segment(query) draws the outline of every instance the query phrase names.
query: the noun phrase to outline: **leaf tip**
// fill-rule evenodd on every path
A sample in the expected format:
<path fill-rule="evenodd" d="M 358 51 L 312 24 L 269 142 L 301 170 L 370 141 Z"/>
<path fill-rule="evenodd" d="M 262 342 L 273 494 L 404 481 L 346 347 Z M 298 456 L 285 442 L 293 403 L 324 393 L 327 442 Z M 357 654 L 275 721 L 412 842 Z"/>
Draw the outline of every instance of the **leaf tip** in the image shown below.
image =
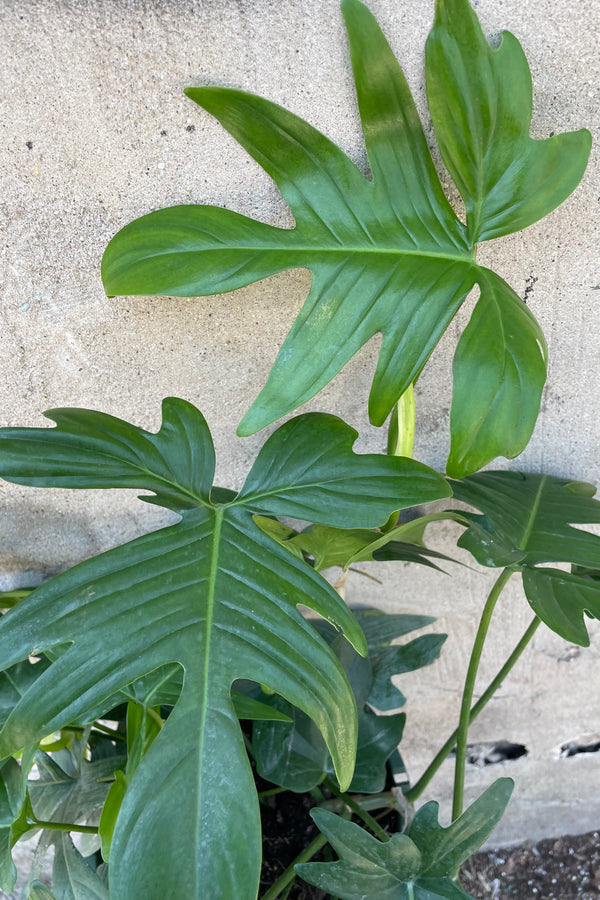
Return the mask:
<path fill-rule="evenodd" d="M 260 431 L 265 427 L 271 423 L 273 419 L 266 415 L 264 409 L 255 403 L 243 417 L 237 428 L 236 433 L 238 437 L 249 437 Z"/>

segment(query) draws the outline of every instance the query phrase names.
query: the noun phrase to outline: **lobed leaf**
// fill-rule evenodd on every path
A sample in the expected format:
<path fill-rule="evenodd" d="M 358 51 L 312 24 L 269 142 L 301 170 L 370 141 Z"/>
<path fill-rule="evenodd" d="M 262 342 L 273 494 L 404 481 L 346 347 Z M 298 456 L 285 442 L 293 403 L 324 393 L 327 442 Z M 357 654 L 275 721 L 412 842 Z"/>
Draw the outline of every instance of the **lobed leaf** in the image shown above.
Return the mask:
<path fill-rule="evenodd" d="M 570 574 L 561 570 L 549 568 L 528 568 L 523 569 L 523 583 L 528 601 L 534 611 L 550 629 L 569 642 L 582 646 L 589 646 L 590 641 L 584 618 L 584 613 L 595 619 L 600 619 L 600 584 L 596 581 Z"/>
<path fill-rule="evenodd" d="M 306 414 L 286 422 L 268 439 L 259 453 L 251 471 L 233 505 L 241 503 L 259 514 L 283 515 L 340 528 L 366 528 L 382 524 L 389 515 L 394 502 L 397 510 L 451 495 L 451 491 L 436 472 L 413 459 L 388 457 L 380 454 L 355 455 L 351 450 L 359 434 L 335 416 L 324 414 Z"/>
<path fill-rule="evenodd" d="M 61 409 L 46 411 L 45 416 L 56 423 L 56 429 L 23 428 L 1 429 L 2 476 L 5 480 L 24 485 L 70 488 L 138 488 L 156 492 L 152 502 L 176 510 L 192 508 L 209 501 L 209 492 L 214 472 L 214 450 L 206 423 L 201 413 L 186 401 L 168 397 L 162 405 L 162 424 L 158 434 L 153 434 L 107 414 L 83 409 Z M 28 447 L 27 457 L 22 453 L 25 442 Z"/>
<path fill-rule="evenodd" d="M 378 516 L 387 519 L 402 497 L 448 496 L 447 484 L 429 469 L 400 460 L 370 461 L 351 452 L 355 433 L 332 416 L 309 415 L 288 423 L 266 442 L 240 494 L 210 491 L 215 457 L 209 431 L 200 413 L 184 401 L 169 399 L 163 403 L 163 426 L 157 436 L 100 414 L 74 410 L 56 412 L 57 429 L 0 429 L 0 473 L 9 480 L 48 485 L 134 487 L 155 491 L 155 501 L 181 512 L 181 521 L 82 563 L 37 589 L 0 619 L 0 659 L 5 670 L 31 655 L 62 646 L 51 665 L 29 686 L 4 723 L 0 736 L 0 755 L 6 756 L 64 726 L 113 705 L 122 690 L 156 700 L 183 671 L 183 688 L 163 728 L 142 757 L 122 800 L 110 846 L 112 900 L 158 900 L 169 894 L 204 900 L 208 884 L 215 895 L 254 899 L 259 878 L 260 828 L 254 785 L 231 695 L 231 685 L 240 678 L 270 686 L 309 716 L 322 732 L 342 787 L 352 778 L 357 735 L 356 712 L 352 693 L 339 662 L 297 609 L 299 603 L 336 624 L 360 652 L 367 650 L 360 628 L 336 592 L 313 570 L 262 532 L 254 522 L 255 513 L 295 515 L 319 505 L 324 520 L 336 524 L 342 514 L 350 526 L 364 525 L 363 501 L 373 461 L 373 493 Z M 164 855 L 178 863 L 164 871 Z M 113 481 L 106 475 L 107 454 Z"/>
<path fill-rule="evenodd" d="M 417 638 L 406 644 L 383 647 L 372 657 L 373 675 L 373 681 L 368 699 L 370 704 L 380 710 L 387 711 L 398 708 L 404 704 L 405 698 L 390 680 L 392 676 L 402 674 L 428 666 L 438 659 L 447 635 L 443 634 L 428 634 Z"/>
<path fill-rule="evenodd" d="M 500 818 L 509 800 L 513 785 L 510 779 L 503 778 L 498 780 L 455 821 L 446 829 L 438 824 L 438 807 L 436 803 L 428 803 L 418 811 L 407 834 L 393 834 L 387 842 L 382 842 L 358 826 L 322 809 L 313 809 L 311 815 L 340 858 L 337 862 L 304 864 L 296 866 L 296 872 L 309 883 L 344 900 L 462 900 L 470 897 L 453 880 L 456 870 L 485 841 Z"/>
<path fill-rule="evenodd" d="M 584 646 L 590 643 L 584 620 L 584 612 L 595 618 L 600 617 L 598 584 L 583 573 L 600 568 L 600 536 L 574 525 L 600 524 L 600 502 L 594 498 L 595 486 L 582 482 L 573 482 L 553 476 L 512 472 L 485 472 L 452 483 L 455 497 L 481 510 L 481 514 L 467 512 L 461 513 L 469 526 L 457 543 L 470 552 L 481 565 L 495 567 L 507 566 L 522 571 L 524 588 L 528 601 L 538 616 L 554 631 L 565 639 Z M 570 563 L 577 570 L 572 574 L 542 565 L 544 563 Z"/>
<path fill-rule="evenodd" d="M 481 273 L 479 281 L 481 294 L 470 320 L 459 341 L 453 361 L 454 385 L 451 412 L 451 447 L 446 471 L 451 476 L 477 471 L 492 458 L 504 453 L 504 435 L 511 434 L 516 444 L 525 447 L 531 435 L 531 424 L 537 417 L 540 397 L 546 378 L 547 356 L 546 342 L 540 327 L 526 306 L 509 286 L 490 270 Z M 524 383 L 531 389 L 525 391 Z"/>
<path fill-rule="evenodd" d="M 398 709 L 406 700 L 390 681 L 390 677 L 428 665 L 438 656 L 446 635 L 427 635 L 402 646 L 389 646 L 392 640 L 433 622 L 431 617 L 400 614 L 388 615 L 376 609 L 361 609 L 355 611 L 367 639 L 368 659 L 361 658 L 334 630 L 327 622 L 314 620 L 315 627 L 326 639 L 343 666 L 353 691 L 358 711 L 358 739 L 355 769 L 349 790 L 362 793 L 375 793 L 384 789 L 387 773 L 386 764 L 400 743 L 405 722 L 405 714 L 383 716 L 372 714 L 371 706 L 384 710 Z M 253 747 L 257 768 L 262 777 L 290 790 L 298 792 L 309 791 L 319 783 L 325 774 L 333 774 L 331 761 L 322 737 L 308 717 L 275 695 L 269 701 L 275 709 L 287 713 L 292 721 L 288 724 L 275 722 L 258 722 L 253 728 Z"/>
<path fill-rule="evenodd" d="M 438 803 L 430 802 L 417 811 L 409 829 L 408 834 L 420 850 L 423 865 L 422 876 L 428 878 L 437 878 L 452 877 L 462 864 L 483 845 L 500 819 L 510 799 L 514 785 L 511 778 L 500 778 L 484 791 L 468 808 L 461 816 L 445 828 L 438 824 Z"/>
<path fill-rule="evenodd" d="M 50 755 L 41 750 L 36 753 L 35 760 L 38 776 L 28 782 L 29 795 L 34 814 L 39 820 L 69 823 L 86 824 L 96 811 L 102 807 L 110 787 L 110 776 L 124 763 L 124 756 L 114 756 L 90 762 L 82 756 L 84 747 L 76 744 L 74 752 L 64 749 Z"/>
<path fill-rule="evenodd" d="M 305 266 L 313 275 L 309 296 L 281 349 L 266 384 L 239 427 L 239 434 L 251 434 L 315 396 L 372 336 L 381 333 L 381 348 L 369 400 L 370 420 L 381 426 L 403 392 L 415 381 L 456 311 L 477 282 L 483 294 L 456 356 L 449 473 L 459 478 L 501 454 L 513 457 L 525 447 L 534 427 L 546 371 L 546 350 L 539 326 L 504 281 L 475 263 L 475 241 L 524 227 L 547 213 L 572 191 L 583 174 L 590 147 L 589 133 L 579 132 L 534 142 L 527 135 L 532 112 L 529 69 L 516 39 L 507 34 L 499 51 L 491 51 L 467 0 L 439 0 L 427 55 L 428 97 L 443 156 L 466 201 L 467 227 L 460 222 L 444 196 L 405 77 L 374 17 L 359 0 L 342 0 L 355 84 L 372 180 L 364 176 L 336 145 L 301 119 L 261 97 L 225 87 L 189 87 L 185 93 L 219 121 L 275 181 L 295 217 L 295 228 L 283 230 L 213 206 L 182 206 L 155 212 L 126 226 L 110 242 L 103 259 L 103 281 L 108 294 L 206 295 L 236 289 L 288 268 Z M 477 392 L 467 394 L 476 371 Z"/>
<path fill-rule="evenodd" d="M 495 567 L 515 564 L 534 565 L 551 562 L 566 562 L 594 568 L 600 567 L 600 537 L 572 525 L 600 524 L 600 503 L 594 499 L 595 489 L 592 485 L 547 475 L 502 471 L 488 471 L 451 483 L 456 498 L 481 510 L 482 514 L 461 512 L 469 526 L 459 540 L 459 545 L 469 551 L 481 565 Z"/>

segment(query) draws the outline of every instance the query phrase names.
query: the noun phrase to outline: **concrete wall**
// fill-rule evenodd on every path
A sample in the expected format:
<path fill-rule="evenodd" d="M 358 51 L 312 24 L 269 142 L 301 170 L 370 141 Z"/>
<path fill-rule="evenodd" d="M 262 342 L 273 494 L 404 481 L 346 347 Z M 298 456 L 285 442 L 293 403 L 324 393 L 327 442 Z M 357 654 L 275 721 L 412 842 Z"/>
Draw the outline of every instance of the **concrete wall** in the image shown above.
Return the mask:
<path fill-rule="evenodd" d="M 264 436 L 236 440 L 235 427 L 263 384 L 275 354 L 307 294 L 308 273 L 294 270 L 224 297 L 184 300 L 104 297 L 99 274 L 101 253 L 113 233 L 133 218 L 161 206 L 191 202 L 219 204 L 277 225 L 290 225 L 291 215 L 270 180 L 216 122 L 181 94 L 186 84 L 223 83 L 263 94 L 302 115 L 336 141 L 362 167 L 365 160 L 338 0 L 23 0 L 19 3 L 0 2 L 0 239 L 0 345 L 2 373 L 1 425 L 42 425 L 41 410 L 70 405 L 100 408 L 149 428 L 157 427 L 161 397 L 172 394 L 187 398 L 203 409 L 215 436 L 221 483 L 239 486 Z M 489 243 L 479 257 L 505 276 L 539 319 L 549 342 L 550 372 L 539 422 L 530 446 L 514 466 L 599 482 L 600 308 L 598 158 L 595 154 L 584 183 L 563 207 L 524 233 Z M 548 632 L 539 631 L 529 654 L 473 729 L 473 740 L 508 739 L 526 744 L 529 754 L 518 762 L 468 772 L 471 793 L 499 774 L 515 774 L 519 785 L 499 841 L 587 830 L 600 824 L 600 795 L 587 787 L 600 776 L 598 756 L 557 759 L 561 743 L 600 730 L 599 644 L 579 653 Z M 410 700 L 405 756 L 414 776 L 456 722 L 459 682 L 490 573 L 454 567 L 451 578 L 407 565 L 377 569 L 380 586 L 354 575 L 347 590 L 350 601 L 439 615 L 438 627 L 451 635 L 439 664 L 401 683 Z M 0 588 L 35 581 L 164 522 L 166 515 L 126 495 L 39 491 L 1 485 Z M 488 35 L 508 27 L 519 37 L 529 58 L 535 86 L 534 137 L 584 126 L 598 129 L 600 101 L 596 0 L 479 0 L 475 5 Z M 467 304 L 430 362 L 417 388 L 418 419 L 417 458 L 443 468 L 446 452 L 452 351 L 473 304 Z M 371 0 L 371 6 L 404 66 L 420 109 L 424 114 L 423 47 L 433 14 L 433 1 Z M 367 424 L 365 407 L 377 350 L 373 341 L 309 407 L 338 413 L 361 431 L 361 449 L 384 450 L 385 434 Z M 499 612 L 495 637 L 484 660 L 482 678 L 491 677 L 532 616 L 516 585 Z M 439 530 L 437 545 L 448 550 L 459 531 Z M 434 795 L 448 791 L 448 772 L 431 786 Z"/>

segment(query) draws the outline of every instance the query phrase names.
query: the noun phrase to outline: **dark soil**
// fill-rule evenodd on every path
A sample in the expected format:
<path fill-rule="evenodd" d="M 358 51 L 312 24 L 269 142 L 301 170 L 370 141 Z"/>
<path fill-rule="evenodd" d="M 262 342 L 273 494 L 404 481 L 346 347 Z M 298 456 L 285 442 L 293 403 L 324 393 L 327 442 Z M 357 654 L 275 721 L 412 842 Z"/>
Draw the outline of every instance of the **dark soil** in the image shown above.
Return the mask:
<path fill-rule="evenodd" d="M 296 794 L 288 792 L 282 795 L 277 795 L 264 799 L 261 804 L 261 815 L 263 834 L 263 862 L 259 897 L 270 887 L 299 854 L 317 835 L 318 831 L 309 814 L 310 809 L 316 802 L 307 794 Z M 288 896 L 289 900 L 322 900 L 327 894 L 297 879 Z M 328 858 L 321 853 L 314 860 Z"/>
<path fill-rule="evenodd" d="M 573 900 L 600 900 L 600 836 L 597 831 L 586 835 L 553 839 L 477 854 L 464 865 L 461 874 L 461 885 L 465 891 L 478 900 Z M 260 895 L 264 893 L 318 833 L 308 812 L 316 801 L 309 796 L 287 792 L 264 799 L 261 805 L 264 859 Z M 288 900 L 325 900 L 327 894 L 297 879 L 288 895 Z M 327 845 L 314 860 L 337 859 L 335 855 Z M 261 790 L 271 786 L 266 784 L 257 788 Z M 380 823 L 386 827 L 384 818 Z"/>
<path fill-rule="evenodd" d="M 534 844 L 529 843 L 516 847 L 476 854 L 462 869 L 461 877 L 463 889 L 479 900 L 503 900 L 509 898 L 544 900 L 598 900 L 600 896 L 600 836 L 597 831 L 583 835 L 544 840 Z"/>

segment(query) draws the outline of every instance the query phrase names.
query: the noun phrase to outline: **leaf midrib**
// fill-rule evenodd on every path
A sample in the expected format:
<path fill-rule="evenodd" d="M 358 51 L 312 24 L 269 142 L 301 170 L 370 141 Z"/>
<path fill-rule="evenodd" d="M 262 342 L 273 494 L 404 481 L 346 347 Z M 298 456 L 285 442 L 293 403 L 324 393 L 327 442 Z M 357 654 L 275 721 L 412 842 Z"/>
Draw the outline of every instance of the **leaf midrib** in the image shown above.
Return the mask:
<path fill-rule="evenodd" d="M 257 493 L 245 495 L 241 494 L 230 502 L 222 505 L 221 509 L 250 506 L 251 504 L 269 497 L 277 496 L 283 493 L 288 494 L 293 492 L 318 489 L 328 485 L 333 485 L 346 480 L 341 476 L 337 476 L 330 479 L 320 479 L 315 482 L 303 482 L 295 484 L 282 485 Z M 407 475 L 409 479 L 415 477 L 417 473 L 412 472 Z M 393 473 L 393 477 L 402 477 L 402 473 Z"/>
<path fill-rule="evenodd" d="M 545 484 L 547 480 L 547 476 L 543 475 L 540 481 L 525 529 L 522 539 L 517 548 L 522 551 L 527 551 L 527 546 L 531 537 L 541 501 Z"/>
<path fill-rule="evenodd" d="M 105 458 L 127 466 L 143 475 L 147 475 L 151 479 L 160 482 L 171 490 L 175 489 L 183 495 L 192 499 L 202 506 L 209 508 L 214 508 L 211 503 L 198 494 L 190 490 L 175 480 L 170 480 L 163 476 L 140 464 L 104 450 L 94 448 L 93 452 L 97 456 Z M 113 489 L 146 490 L 156 493 L 156 489 L 151 487 L 137 486 L 126 487 L 116 484 Z M 16 477 L 27 478 L 35 477 L 37 476 L 18 476 Z M 45 429 L 52 433 L 54 429 Z M 102 489 L 112 489 L 103 487 Z M 95 477 L 93 476 L 83 476 L 86 477 Z"/>
<path fill-rule="evenodd" d="M 229 253 L 237 251 L 252 253 L 271 253 L 293 252 L 296 256 L 307 253 L 313 260 L 301 266 L 295 262 L 290 262 L 289 268 L 311 268 L 311 264 L 317 267 L 321 261 L 314 256 L 326 254 L 336 256 L 372 255 L 382 257 L 409 257 L 440 260 L 446 260 L 453 263 L 475 264 L 475 250 L 461 254 L 438 252 L 431 250 L 410 249 L 394 247 L 340 245 L 336 247 L 317 245 L 280 245 L 240 243 L 232 246 L 207 246 L 184 250 L 172 248 L 153 252 L 143 257 L 136 255 L 136 262 L 139 263 L 159 257 L 192 255 L 208 252 L 218 252 Z"/>
<path fill-rule="evenodd" d="M 198 729 L 198 759 L 200 763 L 200 771 L 202 771 L 202 759 L 206 729 L 206 722 L 208 707 L 208 694 L 210 663 L 211 636 L 216 598 L 216 587 L 219 564 L 218 562 L 222 527 L 224 518 L 224 508 L 214 508 L 214 526 L 212 534 L 212 542 L 207 585 L 206 617 L 205 619 L 203 665 L 201 696 L 197 707 L 200 711 L 200 719 Z M 194 824 L 195 840 L 195 846 L 200 847 L 201 818 L 200 814 L 202 789 L 199 783 L 198 800 L 196 804 L 197 819 Z"/>

